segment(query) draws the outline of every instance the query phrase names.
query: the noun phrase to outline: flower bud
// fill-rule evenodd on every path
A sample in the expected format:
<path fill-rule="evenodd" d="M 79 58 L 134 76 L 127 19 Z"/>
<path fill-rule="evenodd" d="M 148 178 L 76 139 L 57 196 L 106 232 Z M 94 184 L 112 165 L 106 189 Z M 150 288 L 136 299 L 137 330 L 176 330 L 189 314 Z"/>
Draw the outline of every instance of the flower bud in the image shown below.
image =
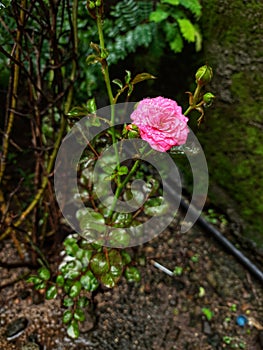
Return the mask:
<path fill-rule="evenodd" d="M 203 97 L 204 105 L 207 107 L 211 106 L 215 97 L 212 93 L 209 92 L 205 94 L 204 95 Z"/>
<path fill-rule="evenodd" d="M 211 81 L 213 74 L 212 68 L 210 66 L 206 65 L 200 67 L 197 71 L 195 75 L 196 81 L 197 84 L 201 86 L 202 86 L 209 83 Z"/>
<path fill-rule="evenodd" d="M 140 137 L 140 133 L 138 128 L 137 126 L 133 124 L 130 124 L 125 126 L 125 130 L 124 133 L 127 134 L 128 134 L 128 138 L 130 139 L 134 138 L 138 138 Z"/>

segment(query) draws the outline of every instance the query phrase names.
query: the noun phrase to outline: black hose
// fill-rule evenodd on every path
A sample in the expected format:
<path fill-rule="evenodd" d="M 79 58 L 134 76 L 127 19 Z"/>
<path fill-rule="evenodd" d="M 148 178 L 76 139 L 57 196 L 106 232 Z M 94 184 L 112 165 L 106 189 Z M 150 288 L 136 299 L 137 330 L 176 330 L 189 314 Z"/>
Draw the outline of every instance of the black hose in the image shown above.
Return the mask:
<path fill-rule="evenodd" d="M 200 225 L 204 230 L 209 232 L 210 233 L 225 247 L 256 277 L 258 278 L 261 283 L 263 283 L 263 272 L 255 265 L 240 251 L 225 237 L 212 225 L 210 224 L 201 216 L 196 215 L 196 210 L 193 206 L 189 206 L 185 200 L 181 198 L 180 203 L 181 207 L 185 210 L 189 212 L 194 217 L 198 217 L 196 224 Z"/>

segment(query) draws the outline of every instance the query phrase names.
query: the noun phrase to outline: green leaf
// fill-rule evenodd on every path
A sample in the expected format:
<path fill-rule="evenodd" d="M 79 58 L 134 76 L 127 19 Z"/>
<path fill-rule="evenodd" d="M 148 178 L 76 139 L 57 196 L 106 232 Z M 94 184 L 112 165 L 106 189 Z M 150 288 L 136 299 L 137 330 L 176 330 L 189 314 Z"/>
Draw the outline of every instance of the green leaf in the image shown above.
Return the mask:
<path fill-rule="evenodd" d="M 113 288 L 116 284 L 114 276 L 110 273 L 106 273 L 106 274 L 100 276 L 100 279 L 104 286 L 106 286 L 108 288 Z"/>
<path fill-rule="evenodd" d="M 69 337 L 73 339 L 77 339 L 79 336 L 79 332 L 80 334 L 79 330 L 78 321 L 76 320 L 72 320 L 68 328 L 67 329 L 67 333 Z"/>
<path fill-rule="evenodd" d="M 109 263 L 104 253 L 102 252 L 100 253 L 98 253 L 92 257 L 90 264 L 92 270 L 95 275 L 100 275 L 104 274 L 108 272 L 110 267 L 109 264 Z"/>
<path fill-rule="evenodd" d="M 62 275 L 58 275 L 56 279 L 56 284 L 61 287 L 64 285 L 65 281 L 63 276 Z"/>
<path fill-rule="evenodd" d="M 35 284 L 34 286 L 35 290 L 39 290 L 47 288 L 46 287 L 46 282 L 44 281 L 38 284 Z"/>
<path fill-rule="evenodd" d="M 63 315 L 62 320 L 63 323 L 65 324 L 69 323 L 72 319 L 73 315 L 71 310 L 66 310 Z"/>
<path fill-rule="evenodd" d="M 81 308 L 82 308 L 86 307 L 89 303 L 89 301 L 87 297 L 82 296 L 81 298 L 80 296 L 77 302 L 77 305 Z"/>
<path fill-rule="evenodd" d="M 97 109 L 95 98 L 92 98 L 88 100 L 86 106 L 89 113 L 96 113 Z"/>
<path fill-rule="evenodd" d="M 137 74 L 134 78 L 131 83 L 134 84 L 136 84 L 145 80 L 154 79 L 156 79 L 156 77 L 148 73 L 139 73 L 141 74 Z"/>
<path fill-rule="evenodd" d="M 206 307 L 202 308 L 202 312 L 206 317 L 209 322 L 212 318 L 214 314 L 209 308 L 204 308 Z"/>
<path fill-rule="evenodd" d="M 69 262 L 64 265 L 60 268 L 60 270 L 64 278 L 72 280 L 78 277 L 81 271 L 82 267 L 82 265 L 80 261 L 76 259 L 74 260 Z"/>
<path fill-rule="evenodd" d="M 49 280 L 51 276 L 50 272 L 47 268 L 43 267 L 40 267 L 42 268 L 38 269 L 38 274 L 41 279 L 45 281 L 48 281 Z"/>
<path fill-rule="evenodd" d="M 115 212 L 112 217 L 112 225 L 115 227 L 128 227 L 130 224 L 132 220 L 132 214 L 130 213 L 123 213 Z"/>
<path fill-rule="evenodd" d="M 125 80 L 126 84 L 129 84 L 131 79 L 131 72 L 128 70 L 126 70 L 126 74 L 127 73 L 125 77 Z"/>
<path fill-rule="evenodd" d="M 81 261 L 83 267 L 87 267 L 89 264 L 91 258 L 93 254 L 94 253 L 90 250 L 84 250 L 84 252 L 82 256 Z"/>
<path fill-rule="evenodd" d="M 105 221 L 102 215 L 99 213 L 90 208 L 84 208 L 86 209 L 82 209 L 78 210 L 76 215 L 78 220 L 79 220 L 80 227 L 84 232 L 87 230 L 94 230 L 101 233 L 105 231 L 106 226 L 105 225 Z"/>
<path fill-rule="evenodd" d="M 74 305 L 74 302 L 72 298 L 66 297 L 65 297 L 63 301 L 63 305 L 66 307 L 70 307 Z"/>
<path fill-rule="evenodd" d="M 180 30 L 184 38 L 189 42 L 195 42 L 195 35 L 196 31 L 194 26 L 191 22 L 191 21 L 185 18 L 186 19 L 178 19 L 178 23 L 180 28 Z"/>
<path fill-rule="evenodd" d="M 160 8 L 158 9 L 157 10 L 152 12 L 149 17 L 149 20 L 154 22 L 158 23 L 168 18 L 169 14 L 169 13 L 165 11 Z"/>
<path fill-rule="evenodd" d="M 178 0 L 161 0 L 161 3 L 165 3 L 170 4 L 176 6 L 180 4 L 180 1 Z"/>
<path fill-rule="evenodd" d="M 111 246 L 115 247 L 119 247 L 119 248 L 128 246 L 130 242 L 130 237 L 126 230 L 124 229 L 119 228 L 117 229 L 112 229 L 110 233 L 109 234 L 109 241 L 111 245 Z"/>
<path fill-rule="evenodd" d="M 127 166 L 122 166 L 118 169 L 118 173 L 117 171 L 118 175 L 122 176 L 120 175 L 126 175 L 128 172 L 129 171 Z"/>
<path fill-rule="evenodd" d="M 27 284 L 28 283 L 32 283 L 36 285 L 37 284 L 41 283 L 43 281 L 37 276 L 30 276 L 30 277 L 26 279 Z"/>
<path fill-rule="evenodd" d="M 158 197 L 154 198 L 151 198 L 145 202 L 144 207 L 144 211 L 146 215 L 155 216 L 160 216 L 166 214 L 169 208 L 169 204 L 166 202 L 165 202 L 163 197 Z"/>
<path fill-rule="evenodd" d="M 82 310 L 78 308 L 78 309 L 75 310 L 74 314 L 74 318 L 78 321 L 83 322 L 85 319 L 85 315 L 83 311 L 84 310 Z"/>
<path fill-rule="evenodd" d="M 123 88 L 123 84 L 121 80 L 119 79 L 114 79 L 112 82 L 117 85 L 118 85 L 121 90 Z"/>
<path fill-rule="evenodd" d="M 87 271 L 83 276 L 82 275 L 80 281 L 84 289 L 93 292 L 91 291 L 95 291 L 98 288 L 99 284 L 96 278 L 91 271 Z"/>
<path fill-rule="evenodd" d="M 46 294 L 46 299 L 48 300 L 56 298 L 57 294 L 57 290 L 56 286 L 51 286 L 47 289 Z"/>
<path fill-rule="evenodd" d="M 125 276 L 128 282 L 139 282 L 141 280 L 141 276 L 139 271 L 136 267 L 130 266 L 130 267 L 128 266 L 125 271 Z"/>
<path fill-rule="evenodd" d="M 80 294 L 82 287 L 81 283 L 79 282 L 81 281 L 76 281 L 71 287 L 69 291 L 69 295 L 71 298 L 75 298 L 76 297 Z"/>
<path fill-rule="evenodd" d="M 132 259 L 131 258 L 130 254 L 124 250 L 121 250 L 121 254 L 122 260 L 123 265 L 126 265 L 130 263 Z"/>
<path fill-rule="evenodd" d="M 81 106 L 78 106 L 74 107 L 69 111 L 67 115 L 71 117 L 87 116 L 89 114 L 89 110 L 85 107 Z"/>

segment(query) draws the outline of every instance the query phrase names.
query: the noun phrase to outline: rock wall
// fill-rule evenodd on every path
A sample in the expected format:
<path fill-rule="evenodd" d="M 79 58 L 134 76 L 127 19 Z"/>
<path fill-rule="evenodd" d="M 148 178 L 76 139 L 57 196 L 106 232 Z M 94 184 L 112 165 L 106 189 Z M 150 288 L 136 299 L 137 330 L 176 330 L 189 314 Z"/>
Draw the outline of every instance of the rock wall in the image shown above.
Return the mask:
<path fill-rule="evenodd" d="M 210 185 L 210 197 L 215 203 L 230 209 L 244 221 L 244 234 L 263 246 L 263 108 L 263 2 L 259 0 L 247 1 L 243 0 L 202 0 L 203 7 L 202 26 L 204 41 L 204 55 L 206 63 L 212 66 L 214 71 L 214 78 L 211 84 L 211 90 L 217 97 L 213 108 L 208 110 L 206 114 L 206 122 L 199 134 L 199 139 L 204 148 L 207 158 L 211 178 Z"/>

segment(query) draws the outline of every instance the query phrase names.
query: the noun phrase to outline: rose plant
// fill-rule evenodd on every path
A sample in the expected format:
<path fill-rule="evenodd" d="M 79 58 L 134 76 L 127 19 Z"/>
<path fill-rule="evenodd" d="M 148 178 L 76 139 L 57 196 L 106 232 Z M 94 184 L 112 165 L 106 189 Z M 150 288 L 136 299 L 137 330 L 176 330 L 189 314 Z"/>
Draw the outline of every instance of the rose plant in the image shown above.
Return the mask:
<path fill-rule="evenodd" d="M 126 71 L 124 82 L 117 79 L 111 81 L 107 63 L 108 52 L 105 46 L 103 34 L 103 1 L 87 1 L 87 7 L 92 17 L 97 22 L 100 44 L 91 43 L 94 53 L 87 58 L 88 64 L 99 63 L 102 69 L 110 104 L 109 117 L 101 116 L 94 99 L 89 100 L 86 106 L 75 107 L 68 113 L 68 117 L 74 128 L 73 118 L 81 121 L 84 128 L 78 134 L 77 142 L 83 142 L 85 146 L 78 163 L 77 170 L 78 193 L 69 193 L 68 202 L 77 195 L 84 205 L 72 213 L 77 222 L 77 233 L 73 233 L 65 239 L 61 262 L 57 275 L 53 276 L 48 268 L 43 265 L 34 276 L 28 277 L 28 282 L 33 283 L 36 289 L 46 289 L 46 298 L 51 299 L 61 295 L 64 310 L 63 322 L 67 327 L 67 334 L 73 338 L 79 337 L 79 326 L 85 319 L 84 308 L 90 303 L 95 292 L 102 288 L 113 288 L 123 275 L 131 282 L 139 282 L 140 274 L 133 259 L 132 251 L 125 248 L 145 242 L 143 229 L 145 218 L 159 217 L 156 224 L 166 215 L 170 204 L 165 201 L 161 177 L 169 174 L 169 169 L 163 169 L 163 173 L 158 173 L 146 162 L 150 157 L 159 159 L 157 154 L 163 154 L 176 147 L 186 143 L 189 132 L 187 115 L 195 109 L 201 113 L 198 123 L 203 120 L 204 107 L 210 104 L 214 96 L 210 93 L 204 93 L 204 88 L 212 77 L 212 69 L 206 65 L 199 68 L 195 76 L 196 88 L 193 94 L 189 92 L 189 107 L 184 113 L 176 101 L 164 97 L 146 98 L 137 104 L 124 125 L 116 124 L 116 107 L 119 96 L 126 92 L 129 99 L 136 84 L 148 79 L 156 79 L 151 74 L 142 73 L 132 77 L 130 72 Z M 88 138 L 87 133 L 103 123 L 109 125 L 92 138 Z M 129 139 L 130 160 L 122 160 L 120 153 Z M 122 211 L 117 210 L 118 203 L 129 202 L 129 207 Z M 111 82 L 119 87 L 114 97 Z M 144 185 L 140 188 L 140 180 L 144 180 Z M 109 196 L 109 187 L 114 194 Z M 114 152 L 107 152 L 112 148 Z M 98 179 L 99 185 L 95 184 Z"/>

